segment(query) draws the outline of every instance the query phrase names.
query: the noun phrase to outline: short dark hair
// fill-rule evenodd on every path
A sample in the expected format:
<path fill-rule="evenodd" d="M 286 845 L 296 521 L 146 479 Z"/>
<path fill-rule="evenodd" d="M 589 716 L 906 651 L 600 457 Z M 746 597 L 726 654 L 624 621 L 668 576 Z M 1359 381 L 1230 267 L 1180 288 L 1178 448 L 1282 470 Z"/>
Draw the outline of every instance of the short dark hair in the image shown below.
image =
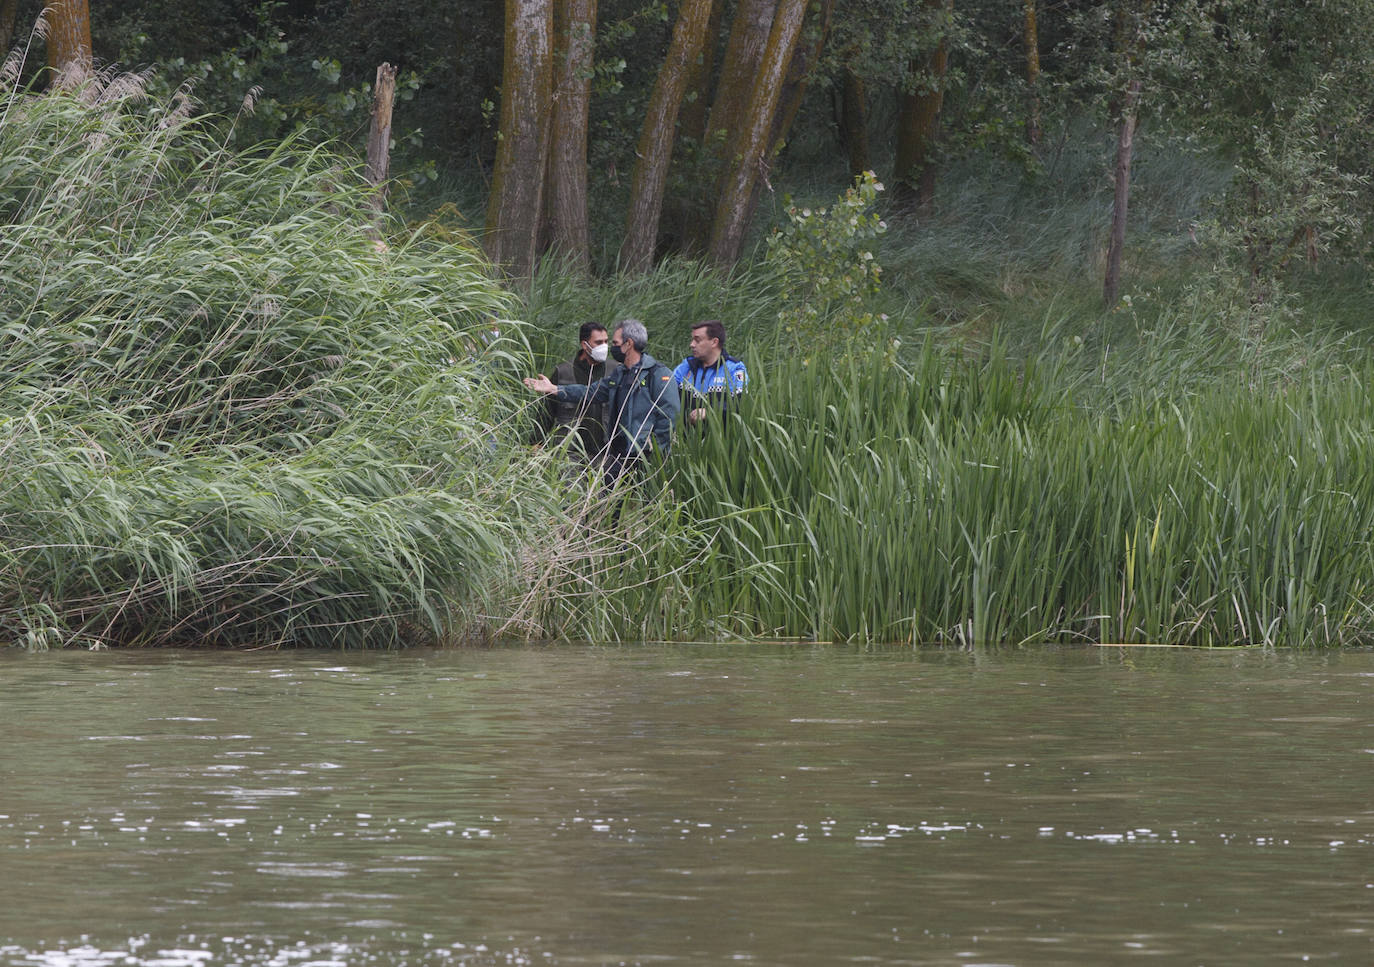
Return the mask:
<path fill-rule="evenodd" d="M 593 322 L 584 322 L 579 329 L 579 344 L 587 341 L 593 333 L 599 331 L 603 332 L 607 331 L 606 327 L 601 323 L 592 321 Z"/>
<path fill-rule="evenodd" d="M 717 340 L 720 351 L 724 354 L 726 343 L 726 334 L 724 326 L 719 320 L 712 319 L 696 323 L 691 326 L 691 330 L 706 329 L 706 338 Z"/>

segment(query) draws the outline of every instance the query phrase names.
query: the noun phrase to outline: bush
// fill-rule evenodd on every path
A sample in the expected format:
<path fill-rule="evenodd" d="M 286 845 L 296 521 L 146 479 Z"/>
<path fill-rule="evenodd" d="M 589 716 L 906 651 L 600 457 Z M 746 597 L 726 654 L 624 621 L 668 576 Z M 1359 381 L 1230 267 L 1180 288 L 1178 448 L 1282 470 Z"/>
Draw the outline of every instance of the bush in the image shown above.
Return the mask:
<path fill-rule="evenodd" d="M 139 77 L 106 75 L 72 96 L 10 93 L 0 103 L 0 222 L 4 223 L 0 297 L 0 406 L 7 471 L 0 488 L 0 633 L 29 644 L 387 645 L 440 640 L 466 626 L 486 589 L 513 566 L 521 529 L 541 512 L 551 490 L 511 444 L 516 401 L 501 372 L 524 348 L 488 333 L 511 306 L 472 248 L 411 232 L 384 249 L 369 238 L 366 186 L 340 157 L 299 137 L 248 152 L 223 150 L 179 101 L 142 107 Z"/>

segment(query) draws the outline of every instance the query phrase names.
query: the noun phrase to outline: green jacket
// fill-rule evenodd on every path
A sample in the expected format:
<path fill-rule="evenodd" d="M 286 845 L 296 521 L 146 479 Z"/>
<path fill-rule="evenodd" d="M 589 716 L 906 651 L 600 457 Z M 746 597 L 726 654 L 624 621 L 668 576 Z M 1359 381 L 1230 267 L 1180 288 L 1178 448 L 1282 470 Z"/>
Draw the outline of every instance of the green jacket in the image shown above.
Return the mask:
<path fill-rule="evenodd" d="M 604 405 L 596 404 L 585 399 L 576 402 L 560 400 L 552 395 L 548 399 L 543 422 L 546 435 L 575 433 L 583 452 L 591 458 L 602 451 L 606 443 L 605 425 L 607 421 Z M 549 378 L 556 386 L 570 385 L 589 386 L 620 368 L 616 362 L 588 363 L 580 353 L 571 360 L 558 364 Z"/>
<path fill-rule="evenodd" d="M 625 453 L 641 457 L 649 447 L 651 437 L 665 458 L 670 450 L 672 429 L 680 409 L 679 391 L 670 369 L 644 353 L 634 367 L 624 366 L 591 385 L 561 385 L 553 396 L 560 402 L 604 404 L 608 427 L 615 426 L 612 441 L 625 447 Z"/>

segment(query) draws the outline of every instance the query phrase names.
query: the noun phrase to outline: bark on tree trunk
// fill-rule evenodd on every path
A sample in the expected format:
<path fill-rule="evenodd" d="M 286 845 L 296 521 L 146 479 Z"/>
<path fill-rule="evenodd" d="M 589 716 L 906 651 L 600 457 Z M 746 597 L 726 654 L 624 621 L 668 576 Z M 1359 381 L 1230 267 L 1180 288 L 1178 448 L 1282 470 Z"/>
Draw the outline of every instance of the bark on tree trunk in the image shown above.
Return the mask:
<path fill-rule="evenodd" d="M 842 81 L 841 124 L 841 135 L 848 157 L 851 180 L 872 168 L 869 139 L 867 96 L 863 79 L 852 71 L 845 70 Z"/>
<path fill-rule="evenodd" d="M 500 123 L 483 243 L 490 259 L 514 279 L 530 279 L 535 264 L 547 158 L 552 99 L 552 0 L 506 0 L 505 42 Z"/>
<path fill-rule="evenodd" d="M 746 226 L 752 222 L 765 189 L 772 190 L 768 177 L 775 159 L 784 146 L 791 127 L 798 113 L 816 64 L 820 58 L 829 35 L 831 19 L 835 0 L 811 0 L 808 6 L 801 36 L 790 60 L 759 168 L 759 176 L 756 180 L 745 215 Z"/>
<path fill-rule="evenodd" d="M 804 99 L 812 74 L 828 40 L 835 0 L 814 0 L 809 6 L 803 32 L 789 62 L 769 137 L 768 150 L 774 156 L 784 143 Z"/>
<path fill-rule="evenodd" d="M 750 98 L 778 8 L 778 0 L 740 0 L 733 21 L 702 144 L 702 165 L 716 188 L 707 192 L 712 198 L 719 198 L 727 174 L 737 162 L 736 142 L 750 109 Z M 710 243 L 715 206 L 710 205 L 705 217 L 690 225 L 688 246 L 696 251 L 706 251 Z"/>
<path fill-rule="evenodd" d="M 47 40 L 48 62 L 55 75 L 53 85 L 58 88 L 71 88 L 79 85 L 89 77 L 93 70 L 92 43 L 88 0 L 45 0 L 44 13 L 47 25 Z"/>
<path fill-rule="evenodd" d="M 382 216 L 384 211 L 389 173 L 389 153 L 397 69 L 388 63 L 383 63 L 377 68 L 371 121 L 367 147 L 367 180 L 376 188 L 370 200 L 375 213 L 372 229 L 375 238 L 380 239 Z"/>
<path fill-rule="evenodd" d="M 747 225 L 749 201 L 768 147 L 767 142 L 778 106 L 787 69 L 796 48 L 805 17 L 807 0 L 781 0 L 752 91 L 746 102 L 749 110 L 736 138 L 734 155 L 717 207 L 708 255 L 717 266 L 728 268 L 737 261 Z"/>
<path fill-rule="evenodd" d="M 1036 0 L 1025 0 L 1024 38 L 1026 59 L 1026 73 L 1028 96 L 1027 139 L 1032 146 L 1037 146 L 1041 139 L 1041 118 L 1039 92 L 1040 64 Z"/>
<path fill-rule="evenodd" d="M 652 264 L 679 110 L 688 82 L 691 64 L 697 58 L 704 43 L 713 0 L 683 0 L 667 54 L 651 94 L 637 151 L 638 156 L 632 180 L 630 207 L 620 258 L 622 270 L 641 273 Z"/>
<path fill-rule="evenodd" d="M 948 48 L 943 25 L 940 39 L 931 53 L 913 63 L 913 71 L 920 79 L 921 87 L 902 96 L 899 111 L 893 194 L 893 201 L 896 208 L 924 212 L 932 207 L 935 179 L 932 159 L 937 136 L 948 64 Z M 926 0 L 930 8 L 943 10 L 947 15 L 953 13 L 953 0 Z"/>
<path fill-rule="evenodd" d="M 1103 293 L 1105 307 L 1110 309 L 1117 303 L 1120 284 L 1122 255 L 1124 247 L 1129 198 L 1131 161 L 1137 108 L 1141 86 L 1140 79 L 1134 79 L 1129 83 L 1122 102 L 1123 106 L 1119 122 L 1116 153 L 1114 201 Z"/>
<path fill-rule="evenodd" d="M 8 53 L 14 41 L 18 7 L 18 0 L 0 0 L 0 58 Z"/>
<path fill-rule="evenodd" d="M 673 248 L 679 251 L 699 254 L 701 246 L 693 244 L 693 233 L 699 242 L 701 234 L 694 227 L 709 221 L 709 207 L 703 204 L 703 199 L 710 191 L 705 187 L 703 173 L 707 167 L 707 156 L 704 148 L 715 63 L 716 44 L 724 8 L 724 0 L 713 0 L 704 43 L 699 56 L 689 67 L 689 77 L 678 119 L 679 149 L 675 154 L 672 169 L 679 170 L 684 187 L 666 196 L 662 232 L 671 237 Z"/>
<path fill-rule="evenodd" d="M 554 60 L 554 84 L 548 206 L 552 247 L 584 274 L 590 267 L 587 183 L 587 137 L 597 9 L 596 0 L 556 0 L 554 11 L 557 49 Z"/>

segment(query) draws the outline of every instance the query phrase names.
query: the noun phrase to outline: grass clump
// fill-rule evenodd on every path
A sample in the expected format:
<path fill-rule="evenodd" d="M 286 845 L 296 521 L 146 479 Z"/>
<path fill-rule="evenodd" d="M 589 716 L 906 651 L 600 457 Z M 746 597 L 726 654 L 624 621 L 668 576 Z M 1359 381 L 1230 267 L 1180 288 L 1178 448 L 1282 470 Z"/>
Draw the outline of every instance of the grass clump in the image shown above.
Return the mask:
<path fill-rule="evenodd" d="M 1218 240 L 1207 235 L 1207 201 L 1225 189 L 1229 171 L 1214 159 L 1157 146 L 1145 152 L 1132 267 L 1134 286 L 1116 307 L 1103 311 L 1098 264 L 1109 198 L 1091 187 L 1086 155 L 1070 142 L 1035 179 L 952 171 L 944 205 L 920 224 L 898 224 L 871 245 L 885 284 L 863 302 L 884 324 L 855 327 L 822 312 L 802 340 L 779 324 L 793 287 L 765 261 L 724 277 L 699 274 L 691 263 L 667 263 L 647 277 L 575 284 L 558 275 L 543 277 L 531 302 L 543 347 L 571 347 L 575 322 L 633 315 L 648 321 L 655 356 L 675 361 L 693 320 L 718 316 L 728 324 L 731 351 L 749 362 L 752 387 L 734 415 L 703 433 L 684 428 L 675 449 L 663 519 L 677 519 L 683 541 L 648 551 L 625 573 L 609 562 L 582 590 L 568 584 L 562 633 L 668 637 L 773 637 L 957 643 L 1072 641 L 1338 646 L 1374 641 L 1368 586 L 1374 570 L 1374 488 L 1368 464 L 1374 432 L 1366 401 L 1371 377 L 1367 272 L 1333 263 L 1291 271 L 1278 298 L 1262 300 L 1217 257 Z M 637 624 L 609 621 L 596 603 L 624 587 L 654 615 Z M 648 574 L 661 574 L 671 589 L 662 595 Z"/>
<path fill-rule="evenodd" d="M 188 114 L 185 103 L 143 105 L 138 77 L 106 75 L 72 95 L 33 96 L 15 90 L 0 100 L 0 420 L 7 473 L 0 485 L 0 636 L 28 644 L 388 645 L 445 639 L 470 623 L 486 588 L 513 566 L 521 529 L 539 514 L 550 490 L 511 444 L 505 427 L 517 406 L 499 373 L 522 346 L 486 335 L 513 308 L 471 247 L 410 232 L 383 251 L 368 238 L 365 184 L 329 150 L 296 140 L 248 151 L 227 151 Z"/>
<path fill-rule="evenodd" d="M 697 517 L 716 519 L 720 530 L 693 575 L 699 622 L 733 621 L 735 634 L 832 639 L 972 643 L 1065 640 L 1232 645 L 1250 643 L 1312 645 L 1361 643 L 1374 639 L 1374 613 L 1366 603 L 1374 561 L 1373 421 L 1365 401 L 1372 370 L 1367 366 L 1338 380 L 1311 377 L 1259 384 L 1242 374 L 1212 380 L 1170 400 L 1147 393 L 1103 397 L 1065 365 L 1014 363 L 995 351 L 971 361 L 926 346 L 913 369 L 897 369 L 854 356 L 828 371 L 786 363 L 763 375 L 735 418 L 705 434 L 687 435 L 678 455 L 676 486 Z"/>

